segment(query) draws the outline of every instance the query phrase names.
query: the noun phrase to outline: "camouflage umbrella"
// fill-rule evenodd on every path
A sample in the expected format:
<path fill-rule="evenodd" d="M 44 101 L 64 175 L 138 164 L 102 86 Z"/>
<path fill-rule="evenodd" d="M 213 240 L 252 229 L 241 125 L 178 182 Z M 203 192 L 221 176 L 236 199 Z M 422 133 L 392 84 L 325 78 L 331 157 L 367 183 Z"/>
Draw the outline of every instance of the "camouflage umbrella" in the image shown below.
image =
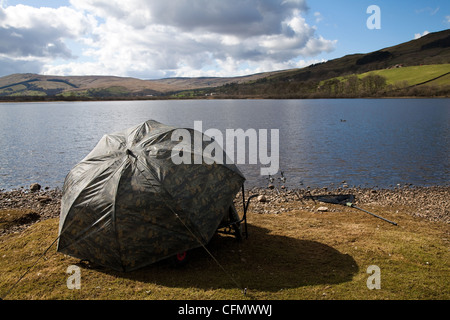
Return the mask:
<path fill-rule="evenodd" d="M 59 227 L 58 251 L 82 259 L 120 271 L 131 271 L 179 253 L 208 243 L 231 206 L 236 195 L 245 179 L 235 165 L 227 165 L 225 161 L 211 163 L 210 159 L 203 158 L 200 164 L 176 164 L 173 151 L 183 144 L 189 147 L 190 141 L 172 141 L 172 134 L 176 128 L 150 120 L 122 132 L 104 136 L 90 153 L 70 171 L 64 182 Z M 190 157 L 195 157 L 196 148 L 183 148 L 183 152 L 189 152 Z M 201 132 L 202 150 L 213 142 L 205 141 Z M 194 130 L 185 128 L 193 138 Z M 222 149 L 216 148 L 215 152 L 221 152 L 226 157 Z"/>

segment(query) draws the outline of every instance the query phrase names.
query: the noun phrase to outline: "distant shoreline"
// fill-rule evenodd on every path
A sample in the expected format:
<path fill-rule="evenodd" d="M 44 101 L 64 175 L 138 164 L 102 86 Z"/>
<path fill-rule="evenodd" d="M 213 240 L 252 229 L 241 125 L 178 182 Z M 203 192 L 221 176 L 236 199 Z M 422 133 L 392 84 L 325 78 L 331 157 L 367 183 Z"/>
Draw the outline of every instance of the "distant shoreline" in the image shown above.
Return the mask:
<path fill-rule="evenodd" d="M 93 99 L 87 98 L 71 99 L 46 97 L 40 98 L 34 98 L 12 99 L 12 100 L 0 98 L 0 103 L 24 103 L 31 102 L 29 103 L 38 102 L 100 102 L 123 101 L 165 101 L 172 100 L 176 101 L 189 100 L 189 101 L 196 100 L 343 100 L 348 99 L 352 100 L 361 99 L 368 99 L 372 100 L 377 99 L 449 99 L 450 95 L 446 96 L 385 96 L 375 97 L 371 96 L 365 97 L 260 97 L 256 96 L 240 97 L 228 97 L 224 96 L 206 97 L 190 97 L 176 98 L 172 97 L 132 98 L 128 97 L 120 98 L 111 98 Z"/>

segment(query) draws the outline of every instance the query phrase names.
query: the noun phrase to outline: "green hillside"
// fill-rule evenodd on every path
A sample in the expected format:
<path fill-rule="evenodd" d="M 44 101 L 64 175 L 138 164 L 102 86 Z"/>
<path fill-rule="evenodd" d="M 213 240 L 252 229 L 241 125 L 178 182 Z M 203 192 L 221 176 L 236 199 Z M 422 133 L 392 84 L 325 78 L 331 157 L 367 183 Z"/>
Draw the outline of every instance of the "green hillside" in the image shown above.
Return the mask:
<path fill-rule="evenodd" d="M 337 77 L 319 82 L 316 94 L 323 94 L 339 96 L 415 96 L 441 96 L 450 94 L 450 64 L 442 64 L 438 65 L 428 65 L 405 67 L 398 65 L 392 68 L 372 71 L 341 77 Z"/>
<path fill-rule="evenodd" d="M 411 97 L 450 97 L 450 84 L 448 75 L 450 60 L 450 29 L 438 32 L 431 33 L 421 38 L 366 54 L 356 54 L 350 55 L 323 63 L 316 64 L 305 68 L 285 71 L 250 83 L 236 84 L 229 84 L 218 88 L 199 91 L 199 95 L 214 93 L 218 97 L 224 97 L 295 98 L 329 98 L 386 97 L 406 96 Z"/>
<path fill-rule="evenodd" d="M 388 85 L 402 84 L 404 81 L 409 86 L 422 84 L 445 85 L 450 85 L 450 79 L 448 76 L 450 73 L 450 64 L 440 64 L 438 65 L 428 65 L 405 67 L 401 67 L 389 69 L 378 70 L 360 74 L 359 77 L 362 78 L 370 74 L 378 75 L 385 78 Z"/>
<path fill-rule="evenodd" d="M 449 86 L 450 82 L 450 74 L 447 74 L 443 76 L 427 83 L 427 85 L 432 86 Z"/>

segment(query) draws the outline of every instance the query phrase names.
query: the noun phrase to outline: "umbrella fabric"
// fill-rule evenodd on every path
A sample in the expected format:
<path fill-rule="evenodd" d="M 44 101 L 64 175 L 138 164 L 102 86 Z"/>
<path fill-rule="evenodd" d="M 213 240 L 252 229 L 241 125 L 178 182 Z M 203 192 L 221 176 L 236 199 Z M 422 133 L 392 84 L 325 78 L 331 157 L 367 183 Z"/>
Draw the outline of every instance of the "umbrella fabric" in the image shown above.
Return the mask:
<path fill-rule="evenodd" d="M 175 164 L 171 157 L 173 148 L 180 145 L 180 141 L 172 141 L 172 133 L 176 128 L 150 120 L 121 132 L 103 136 L 94 149 L 78 164 L 69 173 L 64 181 L 59 230 L 58 251 L 82 259 L 121 271 L 131 271 L 179 253 L 208 243 L 231 206 L 236 195 L 245 179 L 236 166 L 202 161 L 201 164 Z M 191 157 L 195 157 L 195 148 L 182 149 L 191 151 Z M 225 164 L 226 155 L 222 149 L 216 148 L 216 152 L 222 152 Z M 211 142 L 203 140 L 202 151 Z M 194 130 L 186 128 L 193 138 Z M 194 141 L 182 141 L 187 145 Z"/>

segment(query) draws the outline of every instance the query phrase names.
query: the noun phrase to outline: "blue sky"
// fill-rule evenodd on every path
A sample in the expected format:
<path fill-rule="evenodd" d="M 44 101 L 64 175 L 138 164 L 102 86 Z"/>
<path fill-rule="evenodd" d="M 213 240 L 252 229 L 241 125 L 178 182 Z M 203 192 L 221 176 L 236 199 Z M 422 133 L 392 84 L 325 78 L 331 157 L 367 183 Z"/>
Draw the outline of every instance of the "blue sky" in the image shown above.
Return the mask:
<path fill-rule="evenodd" d="M 450 1 L 434 0 L 423 1 L 387 0 L 382 1 L 368 0 L 345 0 L 339 1 L 313 0 L 308 2 L 311 12 L 319 12 L 324 19 L 316 23 L 318 33 L 327 39 L 338 39 L 338 44 L 333 52 L 322 56 L 326 59 L 334 58 L 353 53 L 361 53 L 370 52 L 414 39 L 415 34 L 422 34 L 427 31 L 432 32 L 450 29 Z M 381 12 L 381 29 L 375 29 L 371 30 L 366 27 L 366 22 L 370 15 L 365 12 L 370 5 L 379 5 Z"/>
<path fill-rule="evenodd" d="M 370 52 L 411 40 L 425 34 L 450 28 L 450 0 L 395 1 L 357 0 L 173 0 L 101 0 L 31 1 L 0 0 L 0 76 L 15 73 L 27 72 L 60 75 L 88 75 L 92 74 L 130 76 L 145 79 L 180 76 L 235 76 L 267 71 L 301 67 L 314 63 L 341 57 L 348 54 Z M 371 14 L 367 14 L 367 8 L 373 4 L 380 8 L 380 29 L 368 29 L 366 23 Z"/>

